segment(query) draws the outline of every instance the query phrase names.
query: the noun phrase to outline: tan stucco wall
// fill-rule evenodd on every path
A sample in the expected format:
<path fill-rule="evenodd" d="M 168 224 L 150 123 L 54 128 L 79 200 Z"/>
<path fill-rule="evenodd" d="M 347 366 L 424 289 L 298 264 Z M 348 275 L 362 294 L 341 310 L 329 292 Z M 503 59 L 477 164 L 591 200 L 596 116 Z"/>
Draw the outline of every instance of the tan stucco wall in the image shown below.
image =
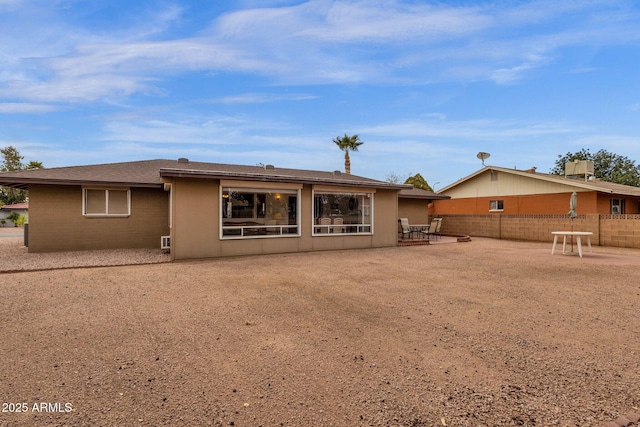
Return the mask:
<path fill-rule="evenodd" d="M 398 218 L 408 218 L 410 224 L 428 224 L 429 217 L 428 212 L 428 200 L 413 199 L 399 198 L 398 201 Z"/>
<path fill-rule="evenodd" d="M 301 236 L 220 240 L 220 180 L 176 178 L 172 182 L 173 211 L 172 242 L 172 255 L 175 260 L 186 259 L 258 254 L 280 253 L 393 246 L 397 245 L 397 190 L 376 190 L 374 198 L 374 235 L 360 235 L 312 236 L 312 186 L 306 185 L 302 187 L 300 204 Z M 256 183 L 255 187 L 260 188 L 260 183 Z"/>
<path fill-rule="evenodd" d="M 42 252 L 126 248 L 160 248 L 161 235 L 169 235 L 168 218 L 168 194 L 161 189 L 131 188 L 131 216 L 124 218 L 88 218 L 82 216 L 82 187 L 76 186 L 29 185 L 29 252 Z"/>

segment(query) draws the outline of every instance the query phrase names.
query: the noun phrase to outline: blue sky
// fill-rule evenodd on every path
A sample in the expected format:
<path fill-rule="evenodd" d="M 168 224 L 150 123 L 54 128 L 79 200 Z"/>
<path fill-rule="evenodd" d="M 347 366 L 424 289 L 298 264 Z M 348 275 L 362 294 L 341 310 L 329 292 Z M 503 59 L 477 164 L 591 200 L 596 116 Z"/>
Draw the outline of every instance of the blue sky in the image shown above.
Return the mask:
<path fill-rule="evenodd" d="M 558 155 L 586 148 L 607 150 L 640 162 L 640 4 L 632 0 L 436 1 L 400 0 L 332 1 L 242 0 L 230 1 L 114 0 L 0 0 L 0 147 L 15 145 L 27 161 L 38 160 L 50 167 L 161 158 L 185 157 L 200 161 L 329 170 L 343 169 L 343 154 L 331 141 L 344 133 L 359 135 L 364 144 L 352 157 L 352 173 L 382 180 L 393 174 L 402 178 L 420 172 L 437 190 L 481 168 L 478 151 L 490 152 L 487 164 L 548 172 Z"/>

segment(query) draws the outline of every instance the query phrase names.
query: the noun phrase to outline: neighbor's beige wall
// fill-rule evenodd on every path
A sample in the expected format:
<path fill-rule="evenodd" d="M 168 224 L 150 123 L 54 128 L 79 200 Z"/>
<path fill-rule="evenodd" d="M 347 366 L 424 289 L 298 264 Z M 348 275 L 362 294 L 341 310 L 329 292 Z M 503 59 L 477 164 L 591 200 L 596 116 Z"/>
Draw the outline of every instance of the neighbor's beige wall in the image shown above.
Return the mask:
<path fill-rule="evenodd" d="M 243 255 L 314 251 L 393 246 L 397 244 L 397 190 L 378 190 L 374 197 L 374 235 L 358 236 L 341 235 L 312 237 L 312 186 L 306 185 L 302 187 L 300 205 L 301 237 L 287 237 L 220 240 L 220 180 L 175 178 L 172 182 L 173 212 L 172 243 L 172 255 L 174 259 L 185 259 Z M 258 182 L 255 187 L 261 187 Z"/>
<path fill-rule="evenodd" d="M 168 219 L 168 194 L 161 189 L 139 188 L 131 188 L 131 216 L 124 218 L 90 218 L 82 216 L 82 187 L 76 186 L 29 185 L 29 252 L 43 252 L 124 248 L 160 248 L 161 236 L 169 234 Z"/>
<path fill-rule="evenodd" d="M 488 169 L 469 180 L 459 184 L 443 193 L 453 199 L 462 198 L 497 197 L 562 193 L 573 190 L 572 188 L 569 190 L 567 185 L 560 183 L 538 179 L 532 174 L 532 176 L 511 174 L 506 172 L 497 171 L 497 179 L 492 181 L 491 176 L 491 171 Z"/>

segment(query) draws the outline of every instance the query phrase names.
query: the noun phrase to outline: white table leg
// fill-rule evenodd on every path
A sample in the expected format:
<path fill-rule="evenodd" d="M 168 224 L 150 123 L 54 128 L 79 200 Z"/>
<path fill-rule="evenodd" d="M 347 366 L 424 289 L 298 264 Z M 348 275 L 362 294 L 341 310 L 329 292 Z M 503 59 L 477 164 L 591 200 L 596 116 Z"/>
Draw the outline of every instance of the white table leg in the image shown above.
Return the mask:
<path fill-rule="evenodd" d="M 587 236 L 587 241 L 589 249 L 591 254 L 593 254 L 593 253 L 590 240 L 590 236 Z"/>
<path fill-rule="evenodd" d="M 558 235 L 556 235 L 558 234 L 554 235 L 554 238 L 552 248 L 551 254 L 553 255 L 555 250 L 556 245 L 557 243 Z"/>
<path fill-rule="evenodd" d="M 577 243 L 579 256 L 582 257 L 583 255 L 582 256 L 581 240 L 581 236 L 579 235 L 575 237 L 577 237 Z"/>
<path fill-rule="evenodd" d="M 565 235 L 563 235 L 563 246 L 562 253 L 564 254 L 566 251 L 566 240 L 567 236 Z"/>

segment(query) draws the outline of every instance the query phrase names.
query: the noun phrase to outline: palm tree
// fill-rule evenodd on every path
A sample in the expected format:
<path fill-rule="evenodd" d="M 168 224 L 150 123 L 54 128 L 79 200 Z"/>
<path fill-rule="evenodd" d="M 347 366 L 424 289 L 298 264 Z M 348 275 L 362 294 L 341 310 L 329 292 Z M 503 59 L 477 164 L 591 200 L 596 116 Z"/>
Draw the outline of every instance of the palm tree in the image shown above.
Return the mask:
<path fill-rule="evenodd" d="M 364 143 L 360 141 L 358 135 L 349 136 L 345 133 L 344 137 L 337 137 L 332 140 L 341 150 L 345 152 L 345 173 L 350 174 L 351 170 L 351 166 L 349 154 L 349 150 L 354 151 L 358 151 L 358 147 Z"/>

